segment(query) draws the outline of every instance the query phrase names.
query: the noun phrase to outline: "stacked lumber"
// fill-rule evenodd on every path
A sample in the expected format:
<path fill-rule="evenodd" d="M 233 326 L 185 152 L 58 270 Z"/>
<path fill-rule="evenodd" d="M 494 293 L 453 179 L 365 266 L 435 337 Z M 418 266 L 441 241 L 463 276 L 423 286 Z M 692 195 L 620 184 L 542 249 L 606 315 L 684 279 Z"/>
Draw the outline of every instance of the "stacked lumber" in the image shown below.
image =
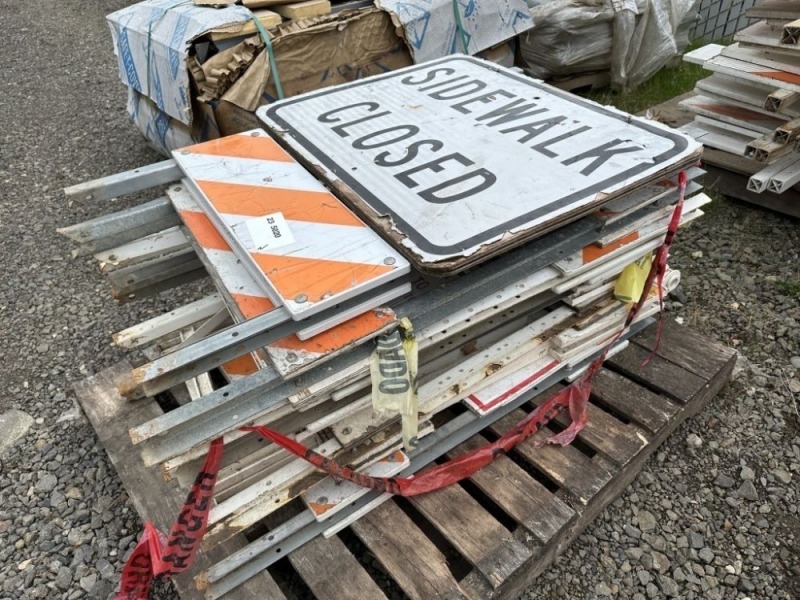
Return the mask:
<path fill-rule="evenodd" d="M 800 181 L 800 102 L 800 48 L 797 44 L 800 19 L 800 2 L 767 0 L 748 10 L 748 16 L 759 20 L 735 34 L 735 43 L 727 47 L 711 44 L 685 55 L 684 60 L 698 64 L 713 72 L 712 76 L 696 82 L 695 95 L 679 103 L 695 115 L 694 121 L 682 129 L 712 150 L 712 162 L 725 166 L 735 163 L 734 169 L 749 176 L 747 191 L 759 194 L 765 191 L 780 195 L 786 193 Z"/>
<path fill-rule="evenodd" d="M 652 290 L 630 331 L 622 331 L 630 305 L 616 297 L 618 279 L 629 265 L 652 254 L 663 242 L 680 193 L 679 172 L 688 178 L 681 226 L 698 218 L 709 199 L 694 180 L 704 173 L 698 167 L 690 139 L 679 138 L 689 154 L 664 159 L 649 174 L 631 174 L 630 185 L 608 193 L 597 192 L 599 202 L 568 220 L 559 215 L 555 229 L 446 279 L 420 271 L 413 258 L 380 236 L 366 217 L 329 190 L 262 129 L 176 150 L 173 160 L 66 189 L 67 197 L 103 199 L 155 188 L 165 195 L 145 204 L 59 230 L 79 245 L 75 255 L 95 255 L 118 300 L 130 301 L 208 276 L 217 290 L 113 335 L 119 346 L 143 352 L 149 362 L 133 370 L 119 392 L 129 400 L 170 392 L 172 409 L 128 430 L 145 466 L 186 488 L 192 483 L 213 439 L 223 438 L 225 449 L 203 547 L 208 549 L 246 531 L 253 541 L 244 551 L 220 559 L 200 580 L 210 598 L 220 597 L 282 556 L 280 550 L 309 539 L 311 528 L 328 538 L 389 499 L 352 484 L 342 484 L 242 426 L 265 425 L 344 465 L 373 476 L 409 475 L 448 453 L 481 428 L 511 413 L 536 393 L 560 381 L 571 382 L 613 341 L 612 355 L 626 347 L 626 337 L 660 310 L 658 290 Z M 376 338 L 396 329 L 400 317 L 411 319 L 418 351 L 416 438 L 409 444 L 399 415 L 373 411 L 373 387 L 380 382 L 370 368 Z M 667 269 L 662 292 L 675 290 L 681 273 Z M 356 269 L 355 262 L 377 268 Z"/>

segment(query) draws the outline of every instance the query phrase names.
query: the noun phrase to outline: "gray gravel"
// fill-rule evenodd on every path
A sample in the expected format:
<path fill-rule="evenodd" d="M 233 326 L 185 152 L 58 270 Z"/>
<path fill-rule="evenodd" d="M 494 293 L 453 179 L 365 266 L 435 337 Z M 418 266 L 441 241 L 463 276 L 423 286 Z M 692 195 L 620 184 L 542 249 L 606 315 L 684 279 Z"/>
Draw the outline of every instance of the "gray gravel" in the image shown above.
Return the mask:
<path fill-rule="evenodd" d="M 69 246 L 54 229 L 125 207 L 120 201 L 68 206 L 60 192 L 62 187 L 157 160 L 128 121 L 104 15 L 126 4 L 120 0 L 89 2 L 82 0 L 0 0 L 0 52 L 6 84 L 0 97 L 0 262 L 4 276 L 0 283 L 0 414 L 16 409 L 32 417 L 16 443 L 0 451 L 0 599 L 47 598 L 106 598 L 116 583 L 124 554 L 134 545 L 142 525 L 90 426 L 76 409 L 68 384 L 124 358 L 110 343 L 111 333 L 172 307 L 163 297 L 117 307 L 91 259 L 69 260 Z M 800 478 L 800 425 L 797 414 L 800 385 L 799 231 L 795 220 L 722 200 L 698 224 L 680 235 L 673 263 L 684 271 L 683 304 L 671 300 L 668 311 L 707 335 L 737 347 L 747 359 L 738 378 L 711 406 L 672 436 L 631 486 L 526 593 L 524 598 L 800 598 L 800 523 L 797 482 Z M 160 586 L 153 598 L 174 598 L 168 586 Z"/>

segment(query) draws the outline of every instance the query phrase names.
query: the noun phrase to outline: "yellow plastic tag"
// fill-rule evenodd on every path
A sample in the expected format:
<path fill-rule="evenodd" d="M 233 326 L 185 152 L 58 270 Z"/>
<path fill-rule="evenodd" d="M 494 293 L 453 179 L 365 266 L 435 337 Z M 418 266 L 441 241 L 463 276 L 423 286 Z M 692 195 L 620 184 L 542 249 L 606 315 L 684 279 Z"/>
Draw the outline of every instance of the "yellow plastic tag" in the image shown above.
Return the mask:
<path fill-rule="evenodd" d="M 627 266 L 621 273 L 616 282 L 614 292 L 616 298 L 623 303 L 630 303 L 637 302 L 641 297 L 651 265 L 653 256 L 651 251 Z"/>
<path fill-rule="evenodd" d="M 399 413 L 401 417 L 403 444 L 406 450 L 412 450 L 417 446 L 418 421 L 417 371 L 418 367 L 418 345 L 413 332 L 413 326 L 408 318 L 404 318 L 400 321 L 398 329 L 389 334 L 378 337 L 376 348 L 371 357 L 372 401 L 374 410 L 379 413 Z"/>

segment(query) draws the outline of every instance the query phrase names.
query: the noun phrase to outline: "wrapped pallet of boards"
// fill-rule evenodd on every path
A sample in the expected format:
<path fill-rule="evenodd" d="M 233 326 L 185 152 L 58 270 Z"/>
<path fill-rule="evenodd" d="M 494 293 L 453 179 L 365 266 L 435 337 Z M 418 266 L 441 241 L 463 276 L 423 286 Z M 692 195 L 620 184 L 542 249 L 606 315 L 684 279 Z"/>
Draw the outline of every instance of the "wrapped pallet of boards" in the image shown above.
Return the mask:
<path fill-rule="evenodd" d="M 520 50 L 525 66 L 532 75 L 544 79 L 559 78 L 588 73 L 610 71 L 611 86 L 619 90 L 633 89 L 651 77 L 671 59 L 681 53 L 688 43 L 688 33 L 695 22 L 699 5 L 699 0 L 535 0 L 531 12 L 535 26 L 520 35 Z"/>

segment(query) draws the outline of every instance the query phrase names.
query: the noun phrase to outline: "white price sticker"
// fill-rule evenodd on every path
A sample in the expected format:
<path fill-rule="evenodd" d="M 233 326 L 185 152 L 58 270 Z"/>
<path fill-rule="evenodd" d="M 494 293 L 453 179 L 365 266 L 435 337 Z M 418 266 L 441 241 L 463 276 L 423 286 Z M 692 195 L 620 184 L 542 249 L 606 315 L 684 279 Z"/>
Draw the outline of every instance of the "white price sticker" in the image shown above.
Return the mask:
<path fill-rule="evenodd" d="M 278 212 L 261 217 L 248 219 L 244 222 L 256 250 L 267 250 L 296 243 L 294 238 L 282 213 Z"/>

